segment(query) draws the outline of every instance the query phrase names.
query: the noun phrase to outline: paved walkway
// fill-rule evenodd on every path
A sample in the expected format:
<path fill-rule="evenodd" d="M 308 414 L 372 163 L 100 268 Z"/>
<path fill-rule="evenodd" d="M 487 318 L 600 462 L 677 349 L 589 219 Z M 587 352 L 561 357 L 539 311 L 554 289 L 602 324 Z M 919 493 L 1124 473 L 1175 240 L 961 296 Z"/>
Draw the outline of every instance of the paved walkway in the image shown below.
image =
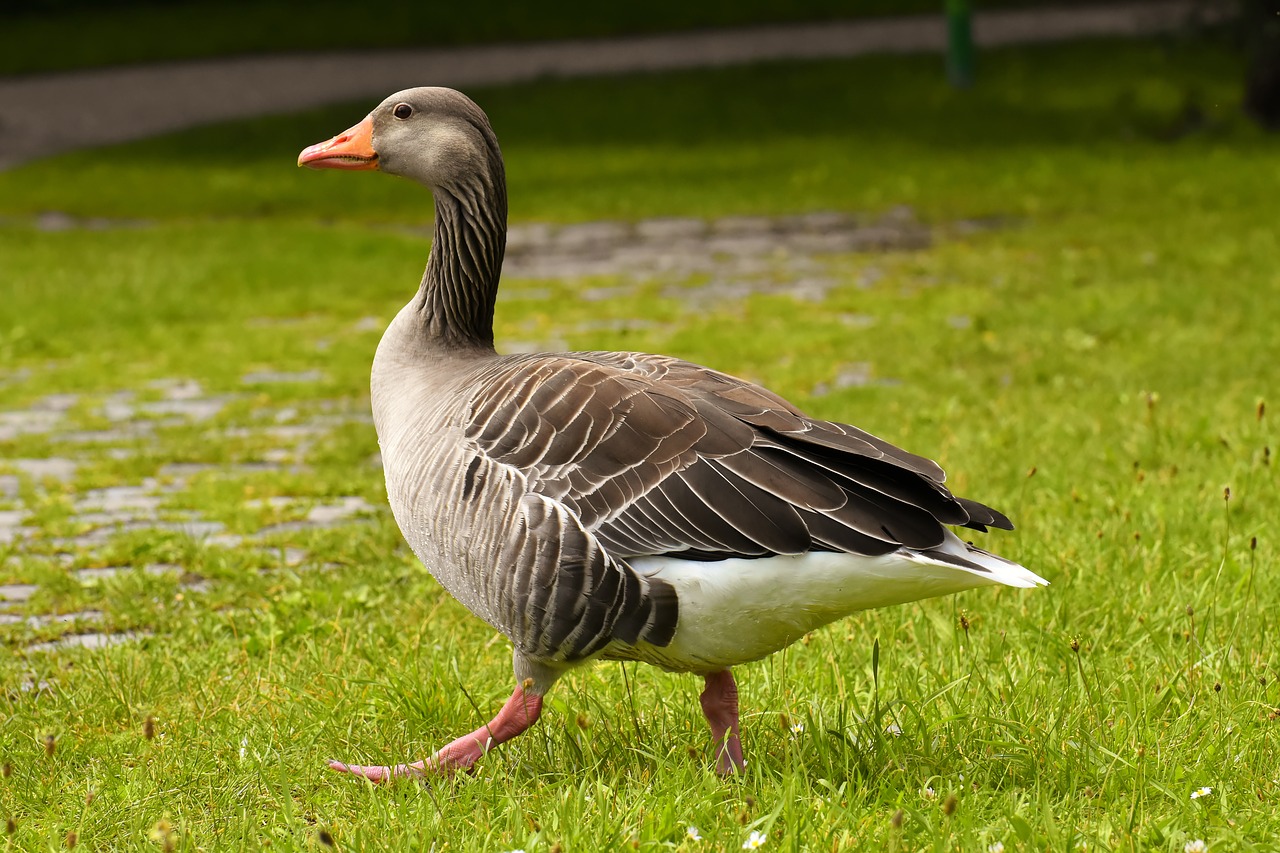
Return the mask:
<path fill-rule="evenodd" d="M 304 110 L 328 103 L 366 98 L 373 102 L 398 89 L 418 85 L 478 86 L 526 81 L 544 77 L 572 77 L 733 65 L 775 60 L 847 57 L 876 53 L 940 51 L 945 45 L 944 17 L 937 15 L 697 32 L 612 39 L 455 48 L 232 58 L 0 79 L 0 170 L 39 157 L 77 149 L 142 138 L 199 124 Z M 1183 25 L 1193 5 L 1191 0 L 1162 0 L 1095 7 L 994 11 L 974 15 L 975 41 L 982 47 L 1055 41 L 1084 37 L 1131 36 L 1170 31 Z"/>

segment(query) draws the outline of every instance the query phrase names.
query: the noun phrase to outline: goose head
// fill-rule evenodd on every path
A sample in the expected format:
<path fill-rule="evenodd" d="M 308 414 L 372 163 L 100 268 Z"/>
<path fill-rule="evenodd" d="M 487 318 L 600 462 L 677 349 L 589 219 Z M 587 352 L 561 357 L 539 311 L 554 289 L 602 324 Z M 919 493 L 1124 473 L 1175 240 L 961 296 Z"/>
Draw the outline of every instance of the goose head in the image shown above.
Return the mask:
<path fill-rule="evenodd" d="M 377 170 L 408 178 L 437 191 L 455 194 L 460 185 L 472 184 L 477 179 L 488 184 L 502 180 L 501 156 L 495 135 L 484 112 L 463 93 L 440 87 L 418 87 L 395 93 L 384 100 L 359 123 L 328 140 L 305 148 L 298 157 L 298 165 L 316 169 Z"/>
<path fill-rule="evenodd" d="M 435 200 L 435 228 L 431 251 L 418 294 L 410 306 L 418 318 L 415 334 L 435 348 L 493 355 L 493 313 L 505 249 L 507 206 L 503 161 L 495 135 L 484 112 L 465 95 L 448 88 L 424 87 L 403 90 L 387 98 L 356 125 L 328 140 L 305 148 L 298 157 L 299 166 L 348 170 L 377 170 L 411 179 L 430 188 Z"/>

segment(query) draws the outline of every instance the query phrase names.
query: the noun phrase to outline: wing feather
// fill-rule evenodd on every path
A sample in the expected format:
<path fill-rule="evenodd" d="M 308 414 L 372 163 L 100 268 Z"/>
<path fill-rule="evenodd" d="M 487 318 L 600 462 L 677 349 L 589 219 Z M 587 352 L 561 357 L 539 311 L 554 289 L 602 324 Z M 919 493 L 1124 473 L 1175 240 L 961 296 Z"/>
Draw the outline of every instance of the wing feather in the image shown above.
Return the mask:
<path fill-rule="evenodd" d="M 795 554 L 815 549 L 879 555 L 904 547 L 927 551 L 943 544 L 946 524 L 1011 527 L 1005 515 L 976 502 L 951 495 L 940 466 L 852 426 L 809 418 L 785 400 L 759 386 L 676 359 L 630 353 L 577 353 L 558 356 L 524 356 L 501 359 L 476 382 L 463 430 L 477 456 L 514 474 L 506 481 L 550 504 L 528 509 L 528 520 L 510 532 L 507 552 L 516 563 L 509 589 L 531 638 L 526 649 L 567 658 L 592 654 L 612 637 L 628 642 L 672 635 L 677 605 L 672 589 L 637 576 L 624 561 L 629 557 L 671 553 L 697 559 Z"/>

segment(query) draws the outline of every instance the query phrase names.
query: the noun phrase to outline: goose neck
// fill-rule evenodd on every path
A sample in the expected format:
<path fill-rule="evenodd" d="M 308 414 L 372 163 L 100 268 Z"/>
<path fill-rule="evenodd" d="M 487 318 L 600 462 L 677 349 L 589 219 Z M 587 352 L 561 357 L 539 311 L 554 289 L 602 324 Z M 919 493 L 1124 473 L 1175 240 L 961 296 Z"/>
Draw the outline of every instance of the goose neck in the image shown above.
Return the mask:
<path fill-rule="evenodd" d="M 472 349 L 493 350 L 493 314 L 505 248 L 507 209 L 505 191 L 500 182 L 478 182 L 471 186 L 435 191 L 435 227 L 432 247 L 420 290 L 418 307 L 424 330 L 433 341 L 450 349 Z"/>

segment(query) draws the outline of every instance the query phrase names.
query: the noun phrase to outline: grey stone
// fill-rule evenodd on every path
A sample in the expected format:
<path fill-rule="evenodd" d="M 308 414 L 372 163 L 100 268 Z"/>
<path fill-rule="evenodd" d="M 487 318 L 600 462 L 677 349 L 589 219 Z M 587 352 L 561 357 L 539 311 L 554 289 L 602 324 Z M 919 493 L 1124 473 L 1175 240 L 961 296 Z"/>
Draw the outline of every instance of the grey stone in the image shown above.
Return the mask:
<path fill-rule="evenodd" d="M 721 218 L 711 223 L 711 230 L 718 235 L 731 235 L 735 236 L 767 234 L 775 230 L 775 225 L 773 220 L 767 217 L 757 216 L 734 216 Z"/>
<path fill-rule="evenodd" d="M 0 585 L 0 601 L 17 602 L 27 601 L 37 591 L 38 587 L 32 584 L 19 584 Z"/>
<path fill-rule="evenodd" d="M 163 478 L 183 479 L 199 473 L 216 469 L 216 466 L 205 463 L 167 463 L 158 469 L 157 476 Z"/>
<path fill-rule="evenodd" d="M 150 421 L 128 420 L 115 429 L 103 430 L 76 431 L 59 434 L 55 437 L 60 442 L 72 444 L 104 444 L 122 442 L 131 442 L 154 433 L 155 423 Z"/>
<path fill-rule="evenodd" d="M 713 254 L 742 255 L 758 255 L 770 253 L 780 245 L 779 238 L 768 232 L 762 232 L 756 233 L 749 232 L 741 234 L 734 234 L 713 237 L 706 243 L 706 250 Z"/>
<path fill-rule="evenodd" d="M 849 214 L 837 211 L 815 211 L 813 212 L 785 217 L 780 220 L 781 225 L 787 230 L 794 231 L 817 232 L 823 232 L 856 227 L 852 218 Z"/>
<path fill-rule="evenodd" d="M 67 635 L 55 641 L 38 643 L 27 646 L 25 651 L 33 653 L 53 652 L 75 648 L 97 649 L 119 644 L 148 635 L 138 632 L 112 633 L 91 633 Z"/>
<path fill-rule="evenodd" d="M 603 245 L 619 242 L 628 236 L 628 227 L 623 223 L 608 221 L 599 221 L 576 224 L 565 226 L 556 231 L 553 238 L 555 243 L 563 249 L 569 248 L 581 251 L 586 248 L 599 248 Z"/>
<path fill-rule="evenodd" d="M 71 547 L 88 547 L 104 543 L 120 533 L 147 530 L 160 530 L 179 533 L 194 539 L 205 540 L 221 532 L 225 527 L 221 522 L 197 520 L 169 521 L 165 520 L 142 519 L 135 516 L 122 523 L 99 527 L 79 536 L 53 540 L 55 544 Z"/>
<path fill-rule="evenodd" d="M 0 544 L 12 542 L 17 539 L 26 538 L 38 533 L 35 527 L 20 526 L 18 527 L 0 527 Z"/>
<path fill-rule="evenodd" d="M 835 281 L 823 278 L 813 277 L 800 279 L 785 286 L 785 291 L 797 299 L 815 302 L 823 302 L 827 297 L 829 291 L 837 285 Z"/>
<path fill-rule="evenodd" d="M 57 211 L 46 211 L 37 215 L 34 223 L 37 230 L 48 232 L 60 232 L 74 229 L 77 224 L 75 218 L 63 212 Z"/>
<path fill-rule="evenodd" d="M 665 242 L 676 239 L 699 238 L 706 234 L 709 226 L 705 220 L 690 218 L 655 218 L 637 223 L 634 230 L 638 236 L 646 240 Z"/>
<path fill-rule="evenodd" d="M 868 362 L 857 362 L 840 367 L 833 382 L 835 389 L 840 390 L 855 387 L 862 387 L 867 385 L 871 382 L 873 374 L 872 365 Z"/>
<path fill-rule="evenodd" d="M 11 625 L 24 624 L 32 628 L 37 628 L 52 624 L 67 624 L 77 622 L 92 622 L 101 621 L 104 615 L 101 611 L 81 611 L 69 613 L 49 615 L 23 616 L 18 614 L 0 613 L 0 625 Z"/>
<path fill-rule="evenodd" d="M 280 384 L 303 383 L 316 383 L 324 380 L 324 373 L 318 370 L 309 370 L 296 372 L 276 371 L 257 371 L 246 374 L 241 378 L 242 384 Z"/>
<path fill-rule="evenodd" d="M 328 432 L 326 428 L 312 424 L 294 424 L 290 425 L 277 425 L 260 428 L 237 427 L 221 431 L 219 435 L 237 438 L 248 438 L 265 435 L 280 441 L 289 441 L 294 442 L 315 437 Z"/>
<path fill-rule="evenodd" d="M 136 509 L 125 510 L 81 513 L 75 517 L 76 522 L 95 527 L 125 523 L 131 520 L 138 518 L 140 514 Z M 151 518 L 154 513 L 141 513 Z"/>
<path fill-rule="evenodd" d="M 29 410 L 0 412 L 0 441 L 10 441 L 22 435 L 51 433 L 64 418 L 63 411 L 30 409 Z"/>
<path fill-rule="evenodd" d="M 219 533 L 224 530 L 225 526 L 222 522 L 212 521 L 191 520 L 187 521 L 142 522 L 137 525 L 137 529 L 154 528 L 180 533 L 193 538 L 198 539 Z"/>
<path fill-rule="evenodd" d="M 125 511 L 139 511 L 152 513 L 158 509 L 162 500 L 159 496 L 150 493 L 150 487 L 136 486 L 115 486 L 100 489 L 90 490 L 83 493 L 77 503 L 77 508 L 111 513 Z"/>
<path fill-rule="evenodd" d="M 508 231 L 508 237 L 506 250 L 508 256 L 528 250 L 542 248 L 551 243 L 553 230 L 549 223 L 524 223 L 511 226 Z"/>
<path fill-rule="evenodd" d="M 872 327 L 878 322 L 878 318 L 873 315 L 866 314 L 846 313 L 836 315 L 840 322 L 847 327 L 860 329 Z"/>
<path fill-rule="evenodd" d="M 107 566 L 75 570 L 72 574 L 82 583 L 94 583 L 113 578 L 121 574 L 139 570 L 137 566 Z M 154 576 L 161 576 L 183 572 L 182 567 L 176 564 L 161 563 L 141 566 L 140 570 L 146 574 Z"/>
<path fill-rule="evenodd" d="M 317 525 L 328 525 L 344 520 L 358 514 L 376 512 L 377 508 L 368 503 L 363 497 L 342 497 L 337 504 L 324 504 L 313 507 L 307 513 L 307 521 Z"/>
<path fill-rule="evenodd" d="M 80 395 L 73 393 L 64 393 L 60 394 L 49 394 L 32 405 L 33 409 L 61 412 L 65 412 L 73 408 L 80 399 Z"/>
<path fill-rule="evenodd" d="M 100 411 L 103 416 L 108 420 L 114 422 L 128 421 L 133 419 L 135 415 L 135 407 L 130 403 L 119 400 L 107 400 L 103 405 Z"/>
<path fill-rule="evenodd" d="M 179 398 L 140 404 L 138 408 L 142 411 L 154 415 L 180 415 L 190 420 L 199 421 L 208 420 L 221 412 L 230 398 L 226 397 L 190 398 Z"/>
<path fill-rule="evenodd" d="M 13 385 L 22 383 L 28 380 L 32 375 L 30 369 L 25 367 L 12 371 L 4 371 L 0 370 L 0 385 Z M 0 123 L 0 131 L 4 128 Z"/>
<path fill-rule="evenodd" d="M 590 302 L 607 301 L 629 296 L 636 292 L 636 287 L 619 286 L 621 287 L 595 287 L 583 289 L 578 295 L 580 299 Z"/>
<path fill-rule="evenodd" d="M 848 250 L 853 251 L 920 249 L 926 248 L 932 243 L 928 230 L 919 228 L 904 229 L 892 226 L 876 225 L 862 227 L 850 235 Z"/>

